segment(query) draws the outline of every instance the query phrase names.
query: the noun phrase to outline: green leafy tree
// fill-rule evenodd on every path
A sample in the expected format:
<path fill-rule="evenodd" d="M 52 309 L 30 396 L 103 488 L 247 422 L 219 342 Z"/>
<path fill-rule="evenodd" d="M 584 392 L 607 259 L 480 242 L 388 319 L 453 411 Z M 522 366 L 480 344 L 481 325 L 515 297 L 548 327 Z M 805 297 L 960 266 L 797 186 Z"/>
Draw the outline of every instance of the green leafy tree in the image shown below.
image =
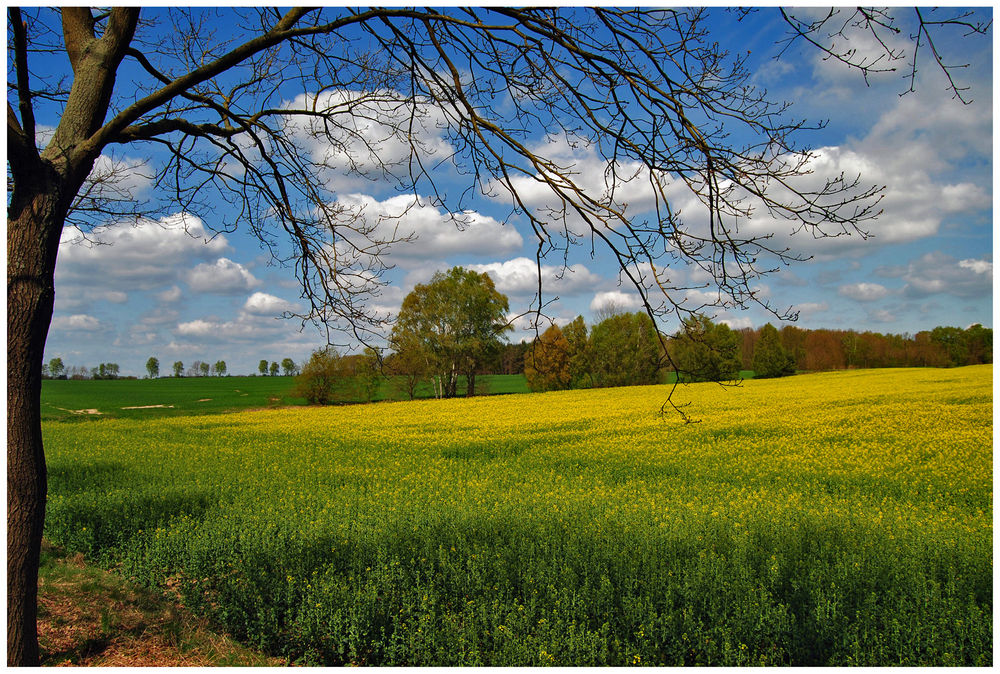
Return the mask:
<path fill-rule="evenodd" d="M 396 350 L 386 359 L 386 366 L 391 377 L 391 385 L 394 391 L 404 394 L 411 400 L 415 398 L 418 387 L 421 381 L 431 376 L 432 368 L 431 362 L 432 356 L 418 339 L 408 339 L 407 335 L 400 334 L 392 343 L 392 347 Z"/>
<path fill-rule="evenodd" d="M 761 328 L 759 336 L 754 348 L 752 364 L 755 378 L 771 378 L 794 374 L 795 370 L 795 358 L 786 351 L 781 342 L 781 336 L 776 328 L 768 322 Z"/>
<path fill-rule="evenodd" d="M 503 333 L 511 329 L 506 320 L 508 305 L 507 297 L 497 291 L 491 278 L 486 274 L 455 267 L 445 273 L 437 272 L 428 284 L 418 284 L 404 300 L 390 339 L 394 350 L 415 349 L 426 356 L 437 383 L 437 394 L 443 397 L 456 396 L 459 375 L 466 374 L 468 396 L 474 395 L 476 373 L 481 364 L 500 346 Z"/>
<path fill-rule="evenodd" d="M 739 335 L 722 323 L 716 324 L 703 315 L 696 314 L 684 319 L 682 328 L 670 343 L 674 361 L 682 375 L 692 381 L 732 381 L 739 378 L 741 341 Z"/>
<path fill-rule="evenodd" d="M 269 369 L 269 374 L 273 377 L 278 375 L 280 370 L 279 364 L 276 362 L 271 362 Z"/>
<path fill-rule="evenodd" d="M 569 388 L 572 380 L 570 365 L 570 345 L 559 326 L 554 323 L 534 342 L 525 355 L 524 373 L 529 387 L 534 391 L 560 390 Z"/>
<path fill-rule="evenodd" d="M 223 360 L 219 360 L 214 364 L 213 369 L 216 375 L 221 377 L 226 375 L 227 371 L 227 363 Z"/>
<path fill-rule="evenodd" d="M 200 362 L 198 365 L 198 369 L 200 376 L 205 377 L 209 376 L 211 367 L 208 362 Z"/>
<path fill-rule="evenodd" d="M 268 372 L 268 362 L 265 358 L 259 361 L 258 370 L 261 376 L 267 376 Z"/>
<path fill-rule="evenodd" d="M 59 357 L 55 357 L 50 360 L 48 364 L 49 375 L 53 378 L 56 379 L 60 378 L 64 373 L 65 367 L 61 358 Z"/>
<path fill-rule="evenodd" d="M 381 356 L 373 347 L 366 347 L 357 366 L 355 376 L 359 393 L 367 402 L 371 402 L 377 392 L 381 382 L 384 378 L 381 369 Z"/>
<path fill-rule="evenodd" d="M 593 379 L 591 375 L 591 351 L 587 328 L 583 316 L 579 315 L 563 328 L 562 332 L 567 341 L 569 350 L 569 368 L 572 388 L 580 388 L 593 385 Z"/>
<path fill-rule="evenodd" d="M 293 359 L 289 358 L 284 358 L 281 363 L 282 368 L 284 376 L 293 376 L 297 374 L 298 368 L 296 364 Z"/>
<path fill-rule="evenodd" d="M 977 323 L 966 329 L 965 334 L 965 339 L 968 353 L 967 358 L 967 364 L 992 363 L 992 354 L 993 342 L 992 329 L 986 328 Z"/>
<path fill-rule="evenodd" d="M 653 384 L 657 382 L 660 362 L 660 349 L 656 329 L 648 315 L 641 312 L 631 313 L 616 313 L 606 318 L 591 329 L 589 340 L 589 363 L 595 386 L 602 387 Z"/>
<path fill-rule="evenodd" d="M 943 349 L 947 355 L 950 367 L 966 365 L 969 354 L 965 332 L 960 328 L 949 326 L 939 326 L 932 329 L 930 337 L 931 341 Z"/>
<path fill-rule="evenodd" d="M 179 378 L 183 376 L 184 366 L 182 361 L 175 361 L 172 366 L 174 377 Z"/>
<path fill-rule="evenodd" d="M 296 379 L 293 395 L 307 399 L 310 404 L 327 404 L 331 402 L 344 401 L 351 397 L 353 373 L 347 361 L 331 346 L 315 350 Z"/>
<path fill-rule="evenodd" d="M 155 357 L 150 357 L 147 361 L 145 366 L 147 371 L 148 378 L 153 379 L 159 377 L 159 360 Z"/>

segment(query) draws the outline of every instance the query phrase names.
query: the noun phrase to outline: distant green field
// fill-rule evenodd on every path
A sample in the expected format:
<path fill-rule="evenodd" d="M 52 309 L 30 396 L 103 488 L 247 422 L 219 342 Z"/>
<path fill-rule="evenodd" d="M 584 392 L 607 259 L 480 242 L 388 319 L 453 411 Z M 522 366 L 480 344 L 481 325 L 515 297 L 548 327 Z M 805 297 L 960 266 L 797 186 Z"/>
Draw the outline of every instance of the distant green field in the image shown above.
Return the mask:
<path fill-rule="evenodd" d="M 42 389 L 42 419 L 47 420 L 67 420 L 108 417 L 123 418 L 153 418 L 199 414 L 214 414 L 241 410 L 307 404 L 304 399 L 293 396 L 294 377 L 210 377 L 83 381 L 45 380 Z M 479 377 L 482 392 L 490 394 L 521 393 L 529 392 L 523 375 L 489 375 Z M 389 381 L 383 381 L 374 400 L 403 399 L 406 395 Z M 433 397 L 431 386 L 425 383 L 417 389 L 417 397 L 426 398 Z M 459 385 L 460 396 L 465 391 L 464 378 Z"/>

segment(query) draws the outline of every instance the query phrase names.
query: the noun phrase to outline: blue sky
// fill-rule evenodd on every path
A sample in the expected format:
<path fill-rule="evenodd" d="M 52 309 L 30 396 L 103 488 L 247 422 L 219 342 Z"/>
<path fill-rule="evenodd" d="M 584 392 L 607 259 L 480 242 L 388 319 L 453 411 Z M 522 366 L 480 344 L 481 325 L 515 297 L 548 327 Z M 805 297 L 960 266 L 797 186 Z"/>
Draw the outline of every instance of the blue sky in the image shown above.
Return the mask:
<path fill-rule="evenodd" d="M 763 9 L 748 23 L 735 25 L 730 17 L 720 16 L 718 39 L 734 50 L 749 50 L 755 85 L 768 89 L 772 98 L 792 101 L 794 116 L 829 123 L 824 129 L 803 135 L 800 141 L 818 149 L 819 167 L 830 173 L 862 173 L 864 181 L 886 185 L 882 216 L 868 227 L 873 238 L 845 237 L 818 241 L 807 234 L 789 236 L 789 225 L 761 220 L 750 224 L 762 231 L 772 227 L 776 238 L 811 259 L 761 280 L 760 291 L 775 307 L 799 310 L 799 326 L 914 333 L 941 325 L 992 324 L 993 149 L 992 124 L 992 36 L 964 43 L 963 57 L 972 64 L 957 76 L 971 87 L 969 106 L 951 98 L 941 72 L 922 60 L 916 92 L 899 96 L 908 86 L 901 71 L 864 78 L 808 48 L 792 49 L 775 62 L 784 28 L 771 9 Z M 142 375 L 147 357 L 157 356 L 165 373 L 173 361 L 226 361 L 232 374 L 254 373 L 259 359 L 303 361 L 326 338 L 317 328 L 278 318 L 281 312 L 302 303 L 292 270 L 271 265 L 256 239 L 244 229 L 211 237 L 212 222 L 177 211 L 157 213 L 145 225 L 108 227 L 98 237 L 105 246 L 80 241 L 75 230 L 67 228 L 56 270 L 56 309 L 46 348 L 46 360 L 59 355 L 68 366 L 118 362 L 125 374 Z M 345 179 L 337 192 L 342 201 L 364 206 L 366 213 L 398 214 L 411 205 L 401 222 L 418 238 L 393 249 L 391 283 L 376 304 L 391 314 L 414 285 L 455 264 L 487 272 L 510 299 L 512 315 L 526 310 L 533 298 L 536 268 L 528 224 L 496 200 L 480 197 L 470 203 L 469 224 L 459 231 L 441 209 L 373 184 Z M 570 271 L 555 279 L 562 258 L 542 262 L 548 291 L 559 298 L 546 312 L 561 323 L 581 314 L 590 322 L 593 312 L 608 300 L 626 308 L 638 306 L 635 292 L 620 283 L 613 263 L 583 245 L 569 258 Z M 148 180 L 150 157 L 126 149 L 114 158 L 134 165 L 133 188 L 139 194 L 157 189 Z M 759 309 L 718 311 L 714 316 L 734 327 L 759 326 L 775 319 Z M 601 162 L 585 149 L 559 149 L 584 173 L 603 174 Z M 689 269 L 675 269 L 675 279 L 699 283 L 699 275 Z M 530 335 L 521 321 L 512 339 Z M 696 218 L 696 204 L 680 202 Z M 42 115 L 41 124 L 55 124 L 55 117 Z M 938 46 L 947 53 L 954 45 L 943 43 Z M 428 130 L 428 142 L 441 142 Z"/>

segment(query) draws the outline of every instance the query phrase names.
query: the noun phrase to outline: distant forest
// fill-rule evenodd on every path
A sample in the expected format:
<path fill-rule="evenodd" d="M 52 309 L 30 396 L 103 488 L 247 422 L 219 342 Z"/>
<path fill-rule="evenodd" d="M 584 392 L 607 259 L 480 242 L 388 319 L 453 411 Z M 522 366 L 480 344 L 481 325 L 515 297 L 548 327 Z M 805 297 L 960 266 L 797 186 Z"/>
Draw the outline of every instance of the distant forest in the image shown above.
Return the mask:
<path fill-rule="evenodd" d="M 821 329 L 810 330 L 788 325 L 778 329 L 781 345 L 794 359 L 796 370 L 817 371 L 856 368 L 911 367 L 948 367 L 992 363 L 993 330 L 976 324 L 966 329 L 942 326 L 914 334 L 885 334 L 868 331 Z M 482 374 L 520 374 L 524 372 L 525 355 L 531 347 L 531 342 L 524 341 L 504 345 L 483 367 Z M 743 370 L 753 370 L 753 355 L 763 327 L 733 330 L 741 339 L 741 360 Z"/>

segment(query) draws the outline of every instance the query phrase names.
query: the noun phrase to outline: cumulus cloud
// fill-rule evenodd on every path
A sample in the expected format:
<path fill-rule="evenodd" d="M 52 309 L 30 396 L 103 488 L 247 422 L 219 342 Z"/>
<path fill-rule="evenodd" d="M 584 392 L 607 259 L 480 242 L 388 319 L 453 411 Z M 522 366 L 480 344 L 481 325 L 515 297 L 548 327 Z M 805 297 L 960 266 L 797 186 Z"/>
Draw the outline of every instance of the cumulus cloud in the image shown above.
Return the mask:
<path fill-rule="evenodd" d="M 800 318 L 809 318 L 826 313 L 829 309 L 829 304 L 826 302 L 804 302 L 794 305 L 793 310 L 799 312 Z"/>
<path fill-rule="evenodd" d="M 175 284 L 168 289 L 156 294 L 157 299 L 164 303 L 171 303 L 176 302 L 181 298 L 182 292 L 180 288 Z"/>
<path fill-rule="evenodd" d="M 211 316 L 178 323 L 172 330 L 175 337 L 184 340 L 197 340 L 198 345 L 210 344 L 214 345 L 221 344 L 245 345 L 250 344 L 272 344 L 278 341 L 286 343 L 313 343 L 316 339 L 314 335 L 307 335 L 297 330 L 297 325 L 283 320 L 276 320 L 274 316 L 254 314 L 242 309 L 234 319 L 226 320 Z"/>
<path fill-rule="evenodd" d="M 564 221 L 579 237 L 589 230 L 589 225 L 571 208 L 567 208 L 562 197 L 554 190 L 551 183 L 564 187 L 569 179 L 589 198 L 610 206 L 631 218 L 653 210 L 657 202 L 657 194 L 652 185 L 653 178 L 649 170 L 637 161 L 610 162 L 600 154 L 597 147 L 581 138 L 570 138 L 560 135 L 547 137 L 531 148 L 532 152 L 549 159 L 560 168 L 558 174 L 538 174 L 531 176 L 515 176 L 510 180 L 522 204 L 533 210 L 536 216 L 560 227 Z M 671 208 L 675 209 L 690 195 L 683 182 L 667 174 L 658 174 L 660 186 L 671 200 Z M 511 204 L 510 190 L 499 181 L 493 181 L 486 191 L 499 201 Z"/>
<path fill-rule="evenodd" d="M 867 315 L 872 321 L 883 323 L 890 323 L 895 321 L 897 317 L 891 311 L 884 309 L 870 310 Z"/>
<path fill-rule="evenodd" d="M 84 332 L 91 333 L 106 330 L 107 326 L 94 316 L 83 314 L 75 314 L 67 316 L 55 316 L 51 322 L 51 329 L 56 331 L 75 332 Z"/>
<path fill-rule="evenodd" d="M 959 261 L 959 267 L 970 270 L 976 274 L 989 274 L 992 278 L 992 263 L 984 259 L 983 260 L 975 259 L 966 259 Z"/>
<path fill-rule="evenodd" d="M 222 294 L 240 294 L 259 285 L 259 281 L 242 265 L 227 258 L 223 257 L 212 263 L 202 263 L 193 268 L 188 274 L 187 283 L 192 290 L 199 292 Z"/>
<path fill-rule="evenodd" d="M 883 212 L 875 219 L 861 223 L 861 230 L 873 236 L 867 239 L 853 230 L 849 236 L 821 237 L 806 229 L 797 232 L 795 222 L 770 218 L 758 203 L 754 215 L 740 230 L 760 237 L 773 232 L 776 238 L 770 244 L 780 248 L 786 246 L 795 252 L 826 257 L 864 251 L 887 244 L 898 244 L 929 237 L 938 234 L 946 218 L 988 207 L 990 198 L 983 188 L 969 182 L 950 182 L 928 172 L 923 164 L 900 161 L 890 153 L 879 155 L 863 147 L 859 150 L 843 147 L 823 147 L 815 151 L 806 168 L 811 172 L 790 182 L 805 191 L 819 189 L 827 178 L 842 174 L 849 179 L 859 176 L 863 185 L 886 185 L 879 207 Z M 829 234 L 837 234 L 839 229 L 829 229 L 821 225 L 820 229 Z"/>
<path fill-rule="evenodd" d="M 489 273 L 499 291 L 505 294 L 518 297 L 531 296 L 538 291 L 539 266 L 536 261 L 525 257 L 518 257 L 508 261 L 468 265 L 471 270 Z M 565 296 L 577 295 L 591 291 L 607 281 L 593 272 L 584 265 L 578 263 L 564 268 L 559 266 L 541 265 L 541 271 L 543 292 Z"/>
<path fill-rule="evenodd" d="M 163 217 L 157 221 L 142 219 L 135 226 L 124 224 L 101 228 L 87 235 L 73 225 L 63 229 L 55 274 L 57 294 L 61 288 L 77 285 L 116 289 L 145 290 L 160 288 L 176 279 L 179 271 L 195 260 L 214 259 L 231 247 L 222 235 L 213 238 L 204 223 L 197 217 L 184 213 Z"/>
<path fill-rule="evenodd" d="M 926 254 L 911 262 L 902 277 L 906 284 L 903 289 L 903 294 L 908 297 L 922 297 L 939 293 L 965 298 L 987 296 L 993 291 L 992 264 L 988 258 L 959 260 L 944 253 L 936 251 Z"/>
<path fill-rule="evenodd" d="M 296 307 L 293 303 L 263 292 L 255 292 L 248 298 L 243 307 L 246 312 L 251 314 L 272 316 L 279 315 L 287 311 L 294 311 Z"/>
<path fill-rule="evenodd" d="M 130 201 L 139 198 L 153 186 L 153 169 L 145 160 L 126 157 L 110 156 L 102 153 L 96 160 L 82 192 L 88 200 Z"/>
<path fill-rule="evenodd" d="M 595 294 L 590 304 L 590 310 L 593 312 L 604 308 L 608 308 L 612 307 L 623 310 L 632 311 L 639 309 L 642 305 L 641 297 L 637 293 L 625 292 L 616 290 L 599 292 Z"/>
<path fill-rule="evenodd" d="M 881 299 L 887 296 L 890 292 L 886 287 L 876 283 L 870 283 L 863 282 L 859 283 L 851 284 L 840 286 L 838 291 L 841 295 L 858 301 L 865 302 L 873 301 Z"/>
<path fill-rule="evenodd" d="M 289 115 L 285 117 L 284 132 L 293 138 L 300 147 L 306 148 L 319 171 L 341 190 L 360 187 L 363 183 L 371 187 L 373 179 L 384 180 L 387 172 L 404 167 L 413 152 L 424 160 L 440 160 L 454 152 L 444 136 L 448 123 L 441 108 L 392 90 L 363 91 L 337 89 L 319 93 L 304 93 L 285 103 L 284 108 L 324 111 L 323 117 Z"/>
<path fill-rule="evenodd" d="M 739 330 L 745 328 L 750 328 L 754 327 L 752 319 L 746 316 L 739 316 L 735 317 L 729 316 L 718 318 L 718 322 L 726 325 L 733 330 Z"/>
<path fill-rule="evenodd" d="M 93 305 L 122 304 L 128 301 L 128 293 L 122 291 L 100 286 L 75 284 L 70 284 L 57 287 L 55 302 L 55 309 L 57 313 L 69 311 L 85 311 Z"/>
<path fill-rule="evenodd" d="M 507 226 L 493 218 L 474 211 L 449 213 L 411 195 L 400 195 L 381 201 L 365 194 L 349 194 L 338 198 L 338 204 L 348 209 L 356 220 L 355 227 L 372 230 L 367 239 L 388 242 L 400 242 L 390 246 L 387 256 L 404 268 L 421 264 L 429 257 L 439 258 L 460 254 L 499 255 L 520 251 L 524 241 L 514 226 Z M 344 231 L 343 235 L 352 241 L 361 238 Z M 365 243 L 358 240 L 359 248 Z"/>

